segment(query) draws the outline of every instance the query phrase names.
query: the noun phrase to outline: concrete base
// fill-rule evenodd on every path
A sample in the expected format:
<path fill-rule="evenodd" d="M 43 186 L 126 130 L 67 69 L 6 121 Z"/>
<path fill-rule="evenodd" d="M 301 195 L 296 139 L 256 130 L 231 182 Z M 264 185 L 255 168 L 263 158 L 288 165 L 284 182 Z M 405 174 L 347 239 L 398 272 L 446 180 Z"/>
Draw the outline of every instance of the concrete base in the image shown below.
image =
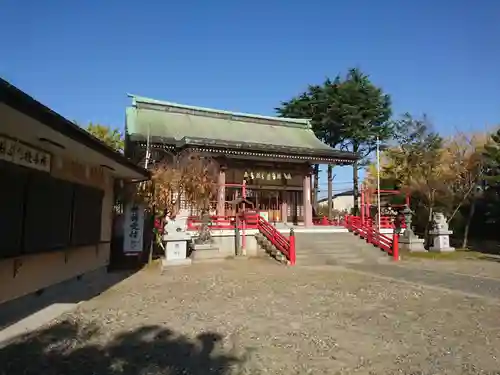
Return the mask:
<path fill-rule="evenodd" d="M 452 247 L 444 248 L 437 248 L 431 247 L 430 249 L 429 247 L 429 252 L 439 252 L 437 253 L 444 252 L 454 252 L 455 250 L 456 249 Z"/>
<path fill-rule="evenodd" d="M 173 266 L 187 266 L 192 264 L 192 260 L 189 258 L 182 259 L 168 260 L 164 258 L 162 260 L 162 269 L 164 269 Z"/>
<path fill-rule="evenodd" d="M 412 236 L 401 236 L 399 240 L 399 245 L 402 250 L 412 252 L 427 252 L 427 251 L 424 247 L 424 239 L 420 239 L 414 235 Z"/>
<path fill-rule="evenodd" d="M 206 245 L 195 245 L 194 250 L 191 255 L 192 260 L 197 263 L 202 262 L 206 262 L 223 261 L 231 255 L 226 252 L 220 251 L 218 247 L 217 247 L 212 244 L 208 244 Z"/>
<path fill-rule="evenodd" d="M 224 257 L 234 257 L 236 252 L 235 245 L 235 235 L 234 230 L 211 230 L 212 240 L 212 244 L 209 246 L 218 248 L 220 252 L 224 254 Z M 246 244 L 245 242 L 245 249 L 242 255 L 249 256 L 253 257 L 258 255 L 258 246 L 255 237 L 259 230 L 249 229 L 245 231 Z M 242 245 L 242 236 L 240 230 L 240 245 Z M 193 232 L 193 237 L 195 234 Z"/>

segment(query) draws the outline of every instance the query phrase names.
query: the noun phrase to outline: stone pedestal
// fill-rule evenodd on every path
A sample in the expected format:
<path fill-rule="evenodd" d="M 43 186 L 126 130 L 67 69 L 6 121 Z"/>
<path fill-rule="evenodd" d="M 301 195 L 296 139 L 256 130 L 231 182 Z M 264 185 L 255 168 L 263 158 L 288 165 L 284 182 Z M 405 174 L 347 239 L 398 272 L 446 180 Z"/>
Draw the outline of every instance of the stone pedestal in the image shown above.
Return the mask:
<path fill-rule="evenodd" d="M 165 249 L 165 254 L 162 260 L 162 267 L 181 265 L 187 265 L 191 264 L 191 259 L 187 258 L 187 246 L 189 241 L 191 241 L 191 236 L 183 230 L 183 221 L 179 221 L 171 220 L 165 225 L 165 229 L 163 237 L 163 242 Z"/>
<path fill-rule="evenodd" d="M 403 235 L 399 239 L 399 244 L 401 249 L 411 252 L 424 252 L 428 251 L 424 248 L 424 239 L 420 239 L 419 237 L 415 235 L 411 229 L 407 229 Z"/>
<path fill-rule="evenodd" d="M 220 251 L 219 247 L 218 247 L 213 244 L 195 244 L 193 251 L 191 255 L 191 259 L 195 262 L 199 263 L 200 262 L 213 262 L 225 260 L 227 257 L 226 253 Z"/>
<path fill-rule="evenodd" d="M 453 233 L 452 231 L 443 232 L 439 233 L 434 233 L 432 230 L 429 234 L 434 235 L 432 248 L 431 246 L 428 251 L 435 252 L 451 252 L 455 251 L 455 248 L 449 246 L 449 235 Z"/>
<path fill-rule="evenodd" d="M 452 252 L 456 250 L 452 247 L 450 247 L 449 240 L 449 235 L 453 233 L 449 228 L 447 221 L 445 217 L 442 213 L 435 213 L 433 216 L 433 229 L 428 232 L 433 238 L 433 244 L 428 251 L 435 252 Z"/>

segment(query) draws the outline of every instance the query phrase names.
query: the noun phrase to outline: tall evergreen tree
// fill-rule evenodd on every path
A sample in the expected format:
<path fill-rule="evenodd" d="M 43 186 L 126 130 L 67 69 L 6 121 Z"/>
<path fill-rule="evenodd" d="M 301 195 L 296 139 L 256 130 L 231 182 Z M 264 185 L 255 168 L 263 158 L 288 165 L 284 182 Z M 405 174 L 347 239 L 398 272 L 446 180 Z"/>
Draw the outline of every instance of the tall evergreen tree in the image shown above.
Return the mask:
<path fill-rule="evenodd" d="M 487 202 L 487 206 L 485 214 L 488 218 L 487 221 L 491 223 L 496 223 L 500 222 L 500 129 L 491 135 L 491 141 L 483 147 L 485 148 L 484 155 L 484 176 L 483 187 L 485 199 Z"/>
<path fill-rule="evenodd" d="M 390 97 L 370 81 L 369 77 L 357 69 L 350 69 L 345 77 L 337 76 L 334 80 L 326 79 L 322 85 L 310 85 L 307 91 L 287 102 L 283 102 L 276 110 L 281 116 L 311 118 L 314 131 L 321 140 L 333 147 L 340 144 L 342 148 L 358 154 L 360 158 L 353 166 L 353 180 L 355 208 L 359 213 L 359 189 L 358 172 L 366 163 L 367 158 L 376 148 L 377 137 L 382 143 L 392 137 L 392 129 L 389 119 L 392 113 Z"/>

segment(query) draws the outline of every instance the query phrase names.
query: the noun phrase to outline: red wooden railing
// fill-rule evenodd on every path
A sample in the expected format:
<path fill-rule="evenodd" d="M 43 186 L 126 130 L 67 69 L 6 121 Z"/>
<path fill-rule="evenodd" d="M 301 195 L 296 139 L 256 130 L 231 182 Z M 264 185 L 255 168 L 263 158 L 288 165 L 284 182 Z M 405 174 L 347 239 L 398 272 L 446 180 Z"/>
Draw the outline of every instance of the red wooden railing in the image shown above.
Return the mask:
<path fill-rule="evenodd" d="M 290 263 L 290 265 L 294 265 L 296 263 L 295 240 L 293 229 L 290 232 L 290 237 L 287 237 L 282 234 L 271 224 L 261 216 L 255 213 L 244 213 L 237 216 L 211 216 L 210 229 L 227 230 L 234 230 L 236 227 L 235 222 L 238 218 L 238 229 L 258 229 L 275 247 L 279 251 L 283 254 Z M 202 223 L 202 220 L 198 217 L 192 216 L 187 218 L 187 229 L 191 231 L 198 230 Z"/>
<path fill-rule="evenodd" d="M 334 219 L 330 220 L 325 216 L 321 216 L 323 217 L 314 217 L 313 220 L 313 224 L 316 226 L 332 226 L 339 225 L 339 221 Z"/>
<path fill-rule="evenodd" d="M 259 214 L 258 219 L 258 229 L 275 247 L 279 251 L 287 258 L 291 265 L 294 265 L 296 261 L 295 242 L 295 238 L 294 233 L 292 228 L 290 231 L 290 237 L 288 238 L 282 234 L 272 225 L 261 216 Z"/>
<path fill-rule="evenodd" d="M 399 237 L 395 230 L 394 232 L 392 238 L 379 232 L 371 220 L 366 220 L 362 221 L 361 217 L 357 216 L 346 215 L 344 224 L 346 228 L 363 239 L 391 255 L 395 261 L 399 261 Z"/>
<path fill-rule="evenodd" d="M 210 218 L 210 223 L 209 225 L 211 229 L 224 230 L 232 229 L 233 231 L 235 228 L 235 224 L 236 216 L 221 216 L 211 215 Z M 190 216 L 187 220 L 187 231 L 197 231 L 202 224 L 202 219 L 197 216 Z M 257 215 L 245 215 L 246 218 L 245 223 L 245 229 L 257 229 Z M 238 229 L 243 229 L 243 224 L 242 215 L 239 215 L 240 220 L 239 221 Z"/>

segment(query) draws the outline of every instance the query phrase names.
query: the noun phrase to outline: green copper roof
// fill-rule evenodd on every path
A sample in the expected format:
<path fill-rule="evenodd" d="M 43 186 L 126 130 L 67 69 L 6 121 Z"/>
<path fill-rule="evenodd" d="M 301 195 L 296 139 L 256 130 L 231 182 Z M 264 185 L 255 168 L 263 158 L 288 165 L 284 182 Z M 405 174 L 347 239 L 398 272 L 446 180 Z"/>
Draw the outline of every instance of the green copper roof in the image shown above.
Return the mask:
<path fill-rule="evenodd" d="M 203 144 L 205 139 L 206 145 L 234 148 L 268 149 L 276 151 L 306 154 L 322 154 L 326 156 L 337 156 L 349 159 L 354 159 L 356 155 L 335 150 L 322 142 L 315 136 L 307 119 L 291 119 L 238 113 L 170 103 L 136 96 L 132 96 L 133 100 L 132 106 L 127 108 L 127 132 L 131 140 L 141 141 L 147 139 L 148 135 L 153 142 L 159 142 L 181 144 Z"/>

